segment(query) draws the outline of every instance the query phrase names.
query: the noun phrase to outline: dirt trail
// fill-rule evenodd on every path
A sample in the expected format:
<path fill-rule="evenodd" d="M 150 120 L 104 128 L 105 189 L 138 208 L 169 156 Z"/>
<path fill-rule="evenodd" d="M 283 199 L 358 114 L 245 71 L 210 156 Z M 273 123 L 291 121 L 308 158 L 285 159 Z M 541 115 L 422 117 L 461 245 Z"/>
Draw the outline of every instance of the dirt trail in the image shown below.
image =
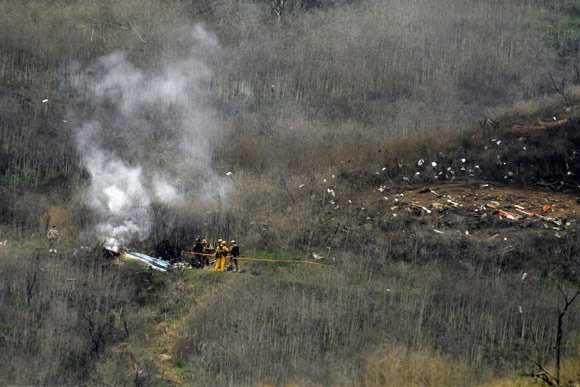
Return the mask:
<path fill-rule="evenodd" d="M 161 380 L 172 383 L 182 385 L 186 383 L 175 367 L 173 359 L 173 355 L 176 343 L 176 333 L 181 331 L 190 313 L 208 306 L 212 299 L 214 299 L 218 293 L 223 291 L 223 286 L 228 286 L 236 277 L 228 273 L 222 273 L 224 280 L 219 286 L 206 286 L 201 293 L 195 277 L 184 278 L 181 282 L 180 294 L 191 296 L 186 305 L 191 305 L 191 309 L 185 310 L 176 318 L 171 318 L 161 321 L 155 328 L 155 337 L 157 337 L 155 348 L 159 348 L 157 359 L 158 370 Z M 210 273 L 203 273 L 204 275 Z"/>

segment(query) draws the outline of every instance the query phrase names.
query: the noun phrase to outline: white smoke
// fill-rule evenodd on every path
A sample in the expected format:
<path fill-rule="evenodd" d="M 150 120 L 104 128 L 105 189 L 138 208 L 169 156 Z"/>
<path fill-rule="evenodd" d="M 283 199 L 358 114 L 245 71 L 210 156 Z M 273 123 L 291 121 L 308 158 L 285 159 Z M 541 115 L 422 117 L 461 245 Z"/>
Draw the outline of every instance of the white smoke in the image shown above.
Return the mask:
<path fill-rule="evenodd" d="M 167 60 L 155 71 L 142 69 L 130 62 L 123 52 L 115 52 L 100 58 L 76 76 L 74 84 L 84 103 L 73 113 L 78 117 L 82 116 L 77 133 L 77 146 L 83 165 L 91 179 L 85 200 L 95 215 L 94 230 L 108 248 L 115 249 L 134 240 L 145 240 L 152 230 L 152 207 L 153 203 L 175 204 L 188 195 L 196 195 L 201 199 L 208 197 L 207 192 L 218 192 L 223 201 L 230 189 L 230 180 L 221 178 L 210 167 L 215 142 L 221 137 L 221 129 L 208 85 L 212 75 L 212 65 L 221 60 L 221 52 L 216 38 L 197 26 L 189 34 L 189 50 L 187 55 L 177 59 Z"/>

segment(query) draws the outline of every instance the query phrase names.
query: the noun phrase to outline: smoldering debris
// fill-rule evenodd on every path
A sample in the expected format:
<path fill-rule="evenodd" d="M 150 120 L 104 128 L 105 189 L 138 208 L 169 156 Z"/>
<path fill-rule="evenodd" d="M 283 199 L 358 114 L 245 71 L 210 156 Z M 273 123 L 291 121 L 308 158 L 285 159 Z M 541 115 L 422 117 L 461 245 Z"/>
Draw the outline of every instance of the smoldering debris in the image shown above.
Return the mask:
<path fill-rule="evenodd" d="M 213 96 L 208 86 L 212 76 L 212 67 L 221 61 L 222 55 L 217 39 L 199 26 L 188 32 L 189 53 L 179 56 L 169 53 L 164 56 L 163 65 L 156 70 L 144 69 L 131 62 L 123 52 L 114 52 L 98 59 L 95 63 L 76 71 L 72 77 L 75 90 L 79 97 L 77 105 L 72 107 L 70 116 L 74 118 L 76 127 L 76 142 L 82 165 L 91 179 L 83 198 L 93 213 L 92 231 L 112 250 L 118 251 L 119 247 L 133 240 L 142 241 L 149 236 L 152 224 L 152 204 L 159 203 L 170 205 L 178 203 L 186 197 L 199 202 L 213 200 L 208 192 L 216 193 L 222 202 L 227 199 L 233 180 L 221 175 L 211 167 L 212 153 L 222 134 L 222 129 L 213 104 Z"/>

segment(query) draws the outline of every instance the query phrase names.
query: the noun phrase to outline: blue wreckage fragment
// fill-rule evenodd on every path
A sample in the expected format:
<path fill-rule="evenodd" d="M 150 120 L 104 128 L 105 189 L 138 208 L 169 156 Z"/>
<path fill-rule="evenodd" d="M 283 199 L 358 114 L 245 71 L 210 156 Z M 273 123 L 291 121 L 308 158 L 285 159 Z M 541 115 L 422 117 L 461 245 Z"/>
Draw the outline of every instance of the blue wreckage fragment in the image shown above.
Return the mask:
<path fill-rule="evenodd" d="M 125 258 L 132 259 L 142 262 L 150 266 L 151 268 L 162 271 L 167 271 L 171 264 L 167 261 L 140 253 L 136 252 L 126 252 L 124 255 Z"/>

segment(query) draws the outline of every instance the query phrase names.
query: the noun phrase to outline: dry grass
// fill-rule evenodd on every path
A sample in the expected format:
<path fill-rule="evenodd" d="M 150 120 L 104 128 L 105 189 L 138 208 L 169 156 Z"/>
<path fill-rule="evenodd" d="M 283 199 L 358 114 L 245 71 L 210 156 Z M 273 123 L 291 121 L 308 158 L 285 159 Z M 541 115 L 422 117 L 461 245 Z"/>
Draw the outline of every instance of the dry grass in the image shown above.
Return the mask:
<path fill-rule="evenodd" d="M 458 386 L 475 385 L 474 375 L 468 365 L 458 360 L 454 360 L 442 355 L 433 353 L 427 350 L 413 351 L 403 347 L 387 347 L 378 351 L 368 360 L 364 371 L 362 385 L 367 386 L 389 385 L 398 386 Z"/>

